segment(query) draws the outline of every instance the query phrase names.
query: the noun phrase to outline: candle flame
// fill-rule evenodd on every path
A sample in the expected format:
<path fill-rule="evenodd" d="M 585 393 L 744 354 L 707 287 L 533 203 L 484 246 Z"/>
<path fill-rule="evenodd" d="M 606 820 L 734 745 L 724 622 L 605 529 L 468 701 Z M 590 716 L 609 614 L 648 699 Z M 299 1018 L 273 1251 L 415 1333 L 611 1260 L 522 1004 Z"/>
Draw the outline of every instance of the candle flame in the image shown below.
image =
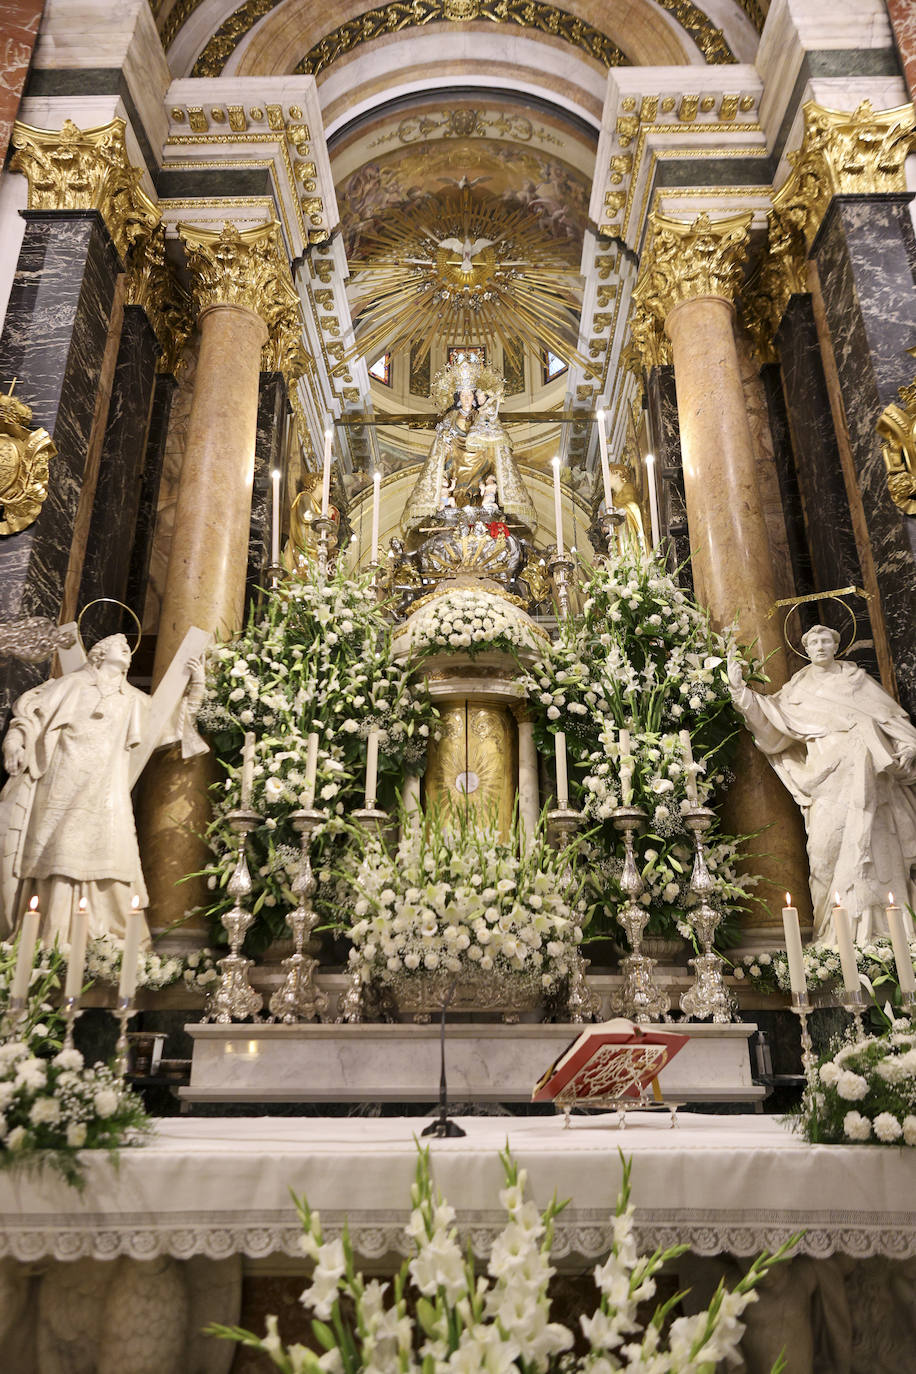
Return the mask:
<path fill-rule="evenodd" d="M 131 898 L 131 911 L 137 911 L 140 905 L 140 901 L 139 896 L 135 895 Z"/>
<path fill-rule="evenodd" d="M 38 910 L 39 900 L 37 895 L 33 895 L 29 902 L 29 909 L 33 911 Z"/>
<path fill-rule="evenodd" d="M 551 460 L 552 466 L 557 470 L 559 470 L 560 462 L 561 461 L 559 455 L 555 455 Z"/>
<path fill-rule="evenodd" d="M 785 895 L 786 899 L 786 906 L 791 907 L 792 905 L 791 894 L 787 891 Z"/>
<path fill-rule="evenodd" d="M 838 907 L 841 905 L 839 892 L 835 890 L 834 898 L 835 906 Z"/>
<path fill-rule="evenodd" d="M 87 907 L 87 899 L 83 897 L 79 899 L 78 906 L 78 910 L 81 912 L 85 911 Z"/>
<path fill-rule="evenodd" d="M 650 452 L 646 454 L 645 460 L 647 464 L 654 464 L 655 458 L 653 453 Z"/>
<path fill-rule="evenodd" d="M 377 469 L 373 475 L 373 480 L 376 484 L 380 484 L 382 479 L 382 475 L 381 471 Z"/>
<path fill-rule="evenodd" d="M 324 431 L 324 436 L 326 440 L 333 438 L 333 429 L 330 427 Z"/>
<path fill-rule="evenodd" d="M 605 412 L 603 408 L 596 411 L 596 417 L 599 423 L 603 424 L 605 417 Z"/>
<path fill-rule="evenodd" d="M 888 905 L 892 906 L 895 905 L 894 895 L 891 891 L 888 894 Z"/>

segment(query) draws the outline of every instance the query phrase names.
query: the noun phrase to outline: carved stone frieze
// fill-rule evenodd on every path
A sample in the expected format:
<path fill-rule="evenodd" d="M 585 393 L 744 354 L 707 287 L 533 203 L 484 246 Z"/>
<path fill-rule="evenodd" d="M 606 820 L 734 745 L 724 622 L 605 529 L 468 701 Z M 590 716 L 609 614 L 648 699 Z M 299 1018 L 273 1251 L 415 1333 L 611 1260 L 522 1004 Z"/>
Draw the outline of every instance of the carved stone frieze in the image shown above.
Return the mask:
<path fill-rule="evenodd" d="M 26 175 L 29 187 L 28 208 L 32 210 L 98 210 L 120 254 L 125 260 L 132 247 L 152 232 L 160 220 L 160 212 L 141 186 L 141 172 L 130 164 L 124 143 L 125 120 L 116 118 L 107 124 L 82 131 L 68 118 L 59 131 L 39 129 L 17 121 L 10 141 L 15 150 L 9 169 Z"/>

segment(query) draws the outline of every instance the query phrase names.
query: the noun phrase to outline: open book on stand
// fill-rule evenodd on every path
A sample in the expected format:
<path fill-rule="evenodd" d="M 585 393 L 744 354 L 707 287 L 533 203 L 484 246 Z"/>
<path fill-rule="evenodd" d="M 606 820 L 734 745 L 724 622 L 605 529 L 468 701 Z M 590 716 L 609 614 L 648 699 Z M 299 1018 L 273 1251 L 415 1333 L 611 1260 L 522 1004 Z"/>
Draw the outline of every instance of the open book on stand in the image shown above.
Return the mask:
<path fill-rule="evenodd" d="M 532 1092 L 532 1101 L 551 1101 L 568 1111 L 574 1105 L 619 1108 L 641 1105 L 664 1105 L 657 1082 L 658 1074 L 686 1043 L 689 1037 L 671 1032 L 644 1028 L 620 1017 L 607 1022 L 587 1027 L 544 1073 Z M 646 1098 L 650 1088 L 654 1097 Z"/>

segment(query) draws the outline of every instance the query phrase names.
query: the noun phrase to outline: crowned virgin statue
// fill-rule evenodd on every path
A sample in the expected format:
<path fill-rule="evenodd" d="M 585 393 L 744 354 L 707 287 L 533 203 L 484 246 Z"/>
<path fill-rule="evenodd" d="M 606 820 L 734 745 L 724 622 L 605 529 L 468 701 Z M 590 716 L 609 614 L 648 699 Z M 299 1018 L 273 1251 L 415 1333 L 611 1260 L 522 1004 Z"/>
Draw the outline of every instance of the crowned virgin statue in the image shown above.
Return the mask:
<path fill-rule="evenodd" d="M 499 373 L 485 365 L 477 353 L 461 354 L 435 376 L 431 393 L 440 417 L 428 457 L 407 502 L 400 526 L 406 535 L 421 528 L 442 512 L 445 506 L 476 507 L 480 502 L 480 490 L 491 474 L 495 478 L 498 510 L 532 535 L 538 526 L 534 506 L 513 458 L 511 443 L 498 414 L 506 383 Z"/>

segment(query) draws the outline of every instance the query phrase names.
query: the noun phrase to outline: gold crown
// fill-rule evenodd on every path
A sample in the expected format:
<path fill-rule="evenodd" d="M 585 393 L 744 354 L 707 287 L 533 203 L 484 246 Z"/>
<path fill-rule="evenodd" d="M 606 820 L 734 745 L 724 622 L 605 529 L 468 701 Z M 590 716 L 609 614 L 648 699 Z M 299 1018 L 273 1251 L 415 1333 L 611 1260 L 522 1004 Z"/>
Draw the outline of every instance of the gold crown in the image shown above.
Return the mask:
<path fill-rule="evenodd" d="M 12 396 L 17 379 L 14 379 L 6 394 L 0 393 L 0 423 L 17 425 L 27 428 L 31 422 L 32 416 L 32 408 Z"/>
<path fill-rule="evenodd" d="M 455 393 L 464 389 L 494 391 L 502 395 L 505 388 L 505 381 L 502 375 L 484 362 L 482 355 L 472 349 L 459 354 L 436 374 L 433 380 L 430 396 L 436 406 L 437 414 L 441 414 L 452 406 Z"/>

